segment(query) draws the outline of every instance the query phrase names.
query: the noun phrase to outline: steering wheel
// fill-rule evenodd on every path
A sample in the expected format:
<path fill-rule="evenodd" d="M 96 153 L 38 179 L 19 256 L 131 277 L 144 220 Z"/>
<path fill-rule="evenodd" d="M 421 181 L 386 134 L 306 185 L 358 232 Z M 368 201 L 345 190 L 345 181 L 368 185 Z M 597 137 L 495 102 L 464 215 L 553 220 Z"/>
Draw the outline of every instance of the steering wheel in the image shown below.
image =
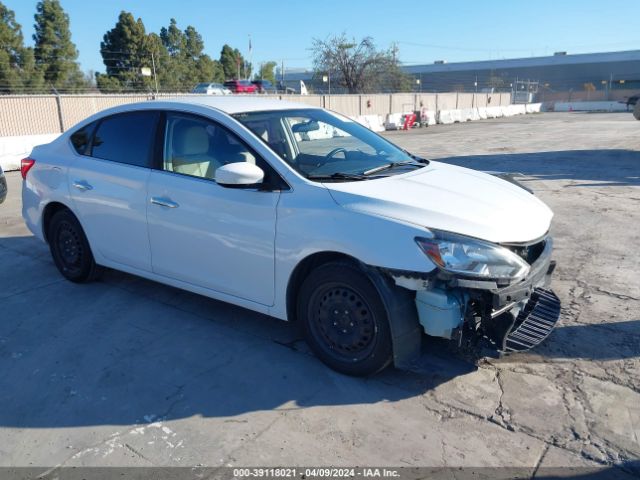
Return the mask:
<path fill-rule="evenodd" d="M 342 147 L 339 147 L 332 150 L 325 156 L 327 160 L 331 159 L 332 158 L 337 154 L 342 152 L 343 153 L 345 154 L 345 158 L 346 156 L 347 151 L 346 149 Z"/>

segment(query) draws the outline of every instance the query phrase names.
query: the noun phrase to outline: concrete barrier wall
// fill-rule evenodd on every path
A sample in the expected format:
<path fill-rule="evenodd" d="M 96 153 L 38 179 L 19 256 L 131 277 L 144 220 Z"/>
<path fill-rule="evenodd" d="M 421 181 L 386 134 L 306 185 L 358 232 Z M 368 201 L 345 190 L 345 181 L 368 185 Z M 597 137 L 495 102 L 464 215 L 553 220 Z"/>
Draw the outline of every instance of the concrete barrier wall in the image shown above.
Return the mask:
<path fill-rule="evenodd" d="M 330 96 L 325 96 L 324 101 L 324 107 L 338 112 L 351 117 L 355 117 L 360 115 L 360 95 L 332 95 Z"/>
<path fill-rule="evenodd" d="M 457 105 L 456 109 L 466 109 L 474 107 L 474 93 L 458 93 Z"/>
<path fill-rule="evenodd" d="M 437 110 L 452 110 L 457 108 L 457 99 L 458 93 L 444 93 L 442 94 L 437 94 Z"/>
<path fill-rule="evenodd" d="M 391 112 L 394 113 L 398 112 L 402 113 L 413 112 L 416 108 L 415 102 L 416 98 L 416 94 L 393 94 L 391 98 Z"/>
<path fill-rule="evenodd" d="M 106 108 L 129 103 L 150 100 L 150 96 L 137 94 L 97 95 L 46 95 L 0 96 L 0 137 L 52 133 L 59 133 L 68 129 L 85 118 Z M 275 95 L 271 97 L 294 102 L 301 102 L 312 106 L 329 108 L 351 117 L 366 115 L 379 115 L 385 118 L 387 114 L 411 112 L 423 108 L 434 111 L 473 108 L 484 106 L 502 106 L 510 104 L 510 94 L 436 93 L 398 93 L 392 94 L 332 95 Z M 187 94 L 159 94 L 158 99 L 192 96 Z"/>
<path fill-rule="evenodd" d="M 375 115 L 386 116 L 390 110 L 390 96 L 383 94 L 374 94 L 370 95 L 360 95 L 360 111 L 362 115 Z"/>
<path fill-rule="evenodd" d="M 20 96 L 10 97 L 0 97 L 0 137 L 23 135 L 30 135 L 61 132 L 61 121 L 58 111 L 57 101 L 55 96 Z"/>
<path fill-rule="evenodd" d="M 555 102 L 555 111 L 561 112 L 576 111 L 604 111 L 608 112 L 619 111 L 626 111 L 626 105 L 615 101 L 595 101 L 591 102 Z"/>
<path fill-rule="evenodd" d="M 474 95 L 474 107 L 477 108 L 486 107 L 487 105 L 487 100 L 488 94 L 478 93 Z"/>
<path fill-rule="evenodd" d="M 318 107 L 324 107 L 323 95 L 308 95 L 304 96 L 300 95 L 279 95 L 281 96 L 276 96 L 286 101 L 299 102 L 304 103 L 311 106 Z"/>
<path fill-rule="evenodd" d="M 437 94 L 421 93 L 417 95 L 417 105 L 427 109 L 428 110 L 433 110 L 433 111 L 437 110 Z"/>

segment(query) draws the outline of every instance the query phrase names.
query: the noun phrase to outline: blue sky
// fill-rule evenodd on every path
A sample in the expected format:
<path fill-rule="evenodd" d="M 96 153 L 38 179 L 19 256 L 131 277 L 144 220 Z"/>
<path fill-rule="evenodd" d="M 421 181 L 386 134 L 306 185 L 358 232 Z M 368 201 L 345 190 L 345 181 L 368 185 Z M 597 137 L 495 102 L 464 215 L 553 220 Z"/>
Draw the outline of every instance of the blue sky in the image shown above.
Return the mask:
<path fill-rule="evenodd" d="M 343 32 L 355 37 L 372 36 L 379 47 L 388 47 L 395 41 L 400 49 L 400 59 L 407 64 L 431 63 L 435 60 L 459 61 L 525 57 L 547 55 L 560 50 L 576 53 L 640 49 L 640 32 L 635 1 L 601 0 L 474 1 L 462 0 L 445 2 L 423 0 L 403 2 L 384 0 L 323 0 L 319 1 L 269 0 L 243 0 L 234 2 L 217 0 L 60 0 L 70 19 L 72 38 L 80 52 L 79 60 L 83 70 L 104 71 L 99 51 L 99 44 L 105 32 L 113 27 L 121 10 L 131 11 L 136 18 L 141 17 L 148 31 L 158 32 L 174 16 L 182 29 L 191 24 L 203 35 L 207 52 L 216 59 L 223 44 L 227 43 L 241 50 L 247 56 L 249 33 L 252 39 L 254 64 L 269 60 L 284 61 L 285 67 L 309 67 L 311 63 L 309 49 L 312 39 Z M 16 13 L 17 20 L 22 26 L 26 41 L 31 44 L 36 0 L 0 0 Z"/>

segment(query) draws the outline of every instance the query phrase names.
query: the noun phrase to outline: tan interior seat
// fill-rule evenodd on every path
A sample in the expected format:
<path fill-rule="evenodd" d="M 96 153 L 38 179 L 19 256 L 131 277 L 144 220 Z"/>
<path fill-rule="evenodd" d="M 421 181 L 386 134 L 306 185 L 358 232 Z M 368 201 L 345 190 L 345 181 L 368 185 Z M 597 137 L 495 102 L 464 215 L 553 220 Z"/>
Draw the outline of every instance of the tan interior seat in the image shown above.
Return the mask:
<path fill-rule="evenodd" d="M 171 161 L 171 167 L 174 172 L 205 178 L 214 178 L 215 170 L 221 165 L 209 154 L 210 146 L 210 138 L 205 125 L 191 125 L 181 129 L 179 125 L 175 126 L 173 138 L 173 153 Z"/>

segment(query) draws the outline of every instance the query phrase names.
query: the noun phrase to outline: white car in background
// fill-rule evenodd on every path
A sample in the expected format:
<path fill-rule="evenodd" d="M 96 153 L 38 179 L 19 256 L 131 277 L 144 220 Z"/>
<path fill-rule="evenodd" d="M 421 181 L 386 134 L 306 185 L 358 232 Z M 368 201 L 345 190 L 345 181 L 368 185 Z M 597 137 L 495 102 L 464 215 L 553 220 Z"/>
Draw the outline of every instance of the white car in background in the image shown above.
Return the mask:
<path fill-rule="evenodd" d="M 221 83 L 199 83 L 192 91 L 192 93 L 200 94 L 213 95 L 228 95 L 232 94 L 231 90 L 230 90 Z"/>
<path fill-rule="evenodd" d="M 373 374 L 391 363 L 406 368 L 418 358 L 423 333 L 450 339 L 460 345 L 488 346 L 500 354 L 532 348 L 549 334 L 559 317 L 560 302 L 546 286 L 553 268 L 549 230 L 553 212 L 526 189 L 491 175 L 414 156 L 346 117 L 302 104 L 249 97 L 194 97 L 185 100 L 148 102 L 116 107 L 89 117 L 48 145 L 38 146 L 22 163 L 24 220 L 33 233 L 48 243 L 59 272 L 74 283 L 91 280 L 106 266 L 298 323 L 315 354 L 335 370 L 354 375 Z"/>

